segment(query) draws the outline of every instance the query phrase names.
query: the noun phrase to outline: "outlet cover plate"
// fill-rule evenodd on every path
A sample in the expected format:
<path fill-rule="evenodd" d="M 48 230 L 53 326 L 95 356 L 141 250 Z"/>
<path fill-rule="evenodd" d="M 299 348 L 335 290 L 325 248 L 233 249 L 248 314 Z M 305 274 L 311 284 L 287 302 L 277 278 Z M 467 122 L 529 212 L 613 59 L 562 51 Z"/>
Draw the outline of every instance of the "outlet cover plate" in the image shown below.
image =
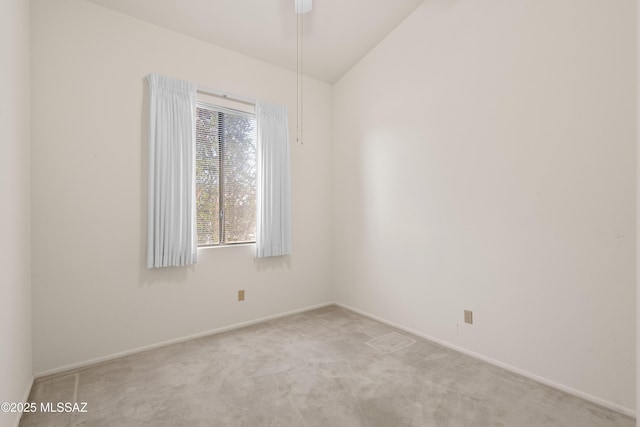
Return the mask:
<path fill-rule="evenodd" d="M 464 310 L 464 322 L 468 324 L 473 324 L 473 316 L 472 311 L 468 310 Z"/>

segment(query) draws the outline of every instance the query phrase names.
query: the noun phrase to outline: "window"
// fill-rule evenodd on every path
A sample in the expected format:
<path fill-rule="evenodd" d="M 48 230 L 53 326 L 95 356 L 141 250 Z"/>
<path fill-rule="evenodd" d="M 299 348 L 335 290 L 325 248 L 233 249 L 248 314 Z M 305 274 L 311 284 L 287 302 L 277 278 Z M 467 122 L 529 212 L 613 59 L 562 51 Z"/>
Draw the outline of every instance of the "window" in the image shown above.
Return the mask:
<path fill-rule="evenodd" d="M 199 102 L 196 109 L 196 186 L 197 238 L 198 246 L 216 246 L 255 242 L 256 238 L 256 120 L 254 114 Z"/>

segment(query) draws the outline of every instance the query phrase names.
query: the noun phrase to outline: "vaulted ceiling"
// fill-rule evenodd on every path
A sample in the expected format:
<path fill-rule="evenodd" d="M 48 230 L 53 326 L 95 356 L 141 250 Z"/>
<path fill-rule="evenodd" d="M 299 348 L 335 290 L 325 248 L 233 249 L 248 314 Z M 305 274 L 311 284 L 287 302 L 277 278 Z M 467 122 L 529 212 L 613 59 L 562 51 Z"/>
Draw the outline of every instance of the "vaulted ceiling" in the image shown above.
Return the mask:
<path fill-rule="evenodd" d="M 137 18 L 287 69 L 296 70 L 297 34 L 298 21 L 294 9 L 294 0 L 86 0 Z M 313 0 L 313 10 L 302 17 L 304 74 L 329 83 L 335 82 L 419 6 L 424 0 Z"/>

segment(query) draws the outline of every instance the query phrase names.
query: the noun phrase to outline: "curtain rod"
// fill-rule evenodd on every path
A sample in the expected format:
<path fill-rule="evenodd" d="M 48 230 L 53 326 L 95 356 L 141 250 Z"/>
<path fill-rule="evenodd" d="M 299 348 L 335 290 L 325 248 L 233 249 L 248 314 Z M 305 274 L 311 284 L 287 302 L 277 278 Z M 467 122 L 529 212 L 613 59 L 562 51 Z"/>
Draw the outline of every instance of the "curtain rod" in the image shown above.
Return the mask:
<path fill-rule="evenodd" d="M 257 100 L 249 98 L 231 94 L 226 92 L 219 91 L 198 85 L 197 91 L 201 93 L 231 100 L 243 103 L 250 105 L 255 106 Z"/>

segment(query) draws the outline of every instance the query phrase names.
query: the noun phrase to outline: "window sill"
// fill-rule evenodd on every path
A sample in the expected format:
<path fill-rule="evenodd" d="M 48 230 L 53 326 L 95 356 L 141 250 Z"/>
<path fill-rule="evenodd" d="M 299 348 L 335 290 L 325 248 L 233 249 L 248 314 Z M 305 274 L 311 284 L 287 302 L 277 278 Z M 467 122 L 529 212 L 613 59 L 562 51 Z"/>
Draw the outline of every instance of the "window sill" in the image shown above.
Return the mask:
<path fill-rule="evenodd" d="M 250 246 L 255 246 L 256 242 L 250 242 L 248 243 L 244 243 L 232 244 L 222 245 L 202 246 L 198 246 L 197 248 L 198 252 L 200 250 L 217 249 L 228 248 L 245 247 Z"/>

